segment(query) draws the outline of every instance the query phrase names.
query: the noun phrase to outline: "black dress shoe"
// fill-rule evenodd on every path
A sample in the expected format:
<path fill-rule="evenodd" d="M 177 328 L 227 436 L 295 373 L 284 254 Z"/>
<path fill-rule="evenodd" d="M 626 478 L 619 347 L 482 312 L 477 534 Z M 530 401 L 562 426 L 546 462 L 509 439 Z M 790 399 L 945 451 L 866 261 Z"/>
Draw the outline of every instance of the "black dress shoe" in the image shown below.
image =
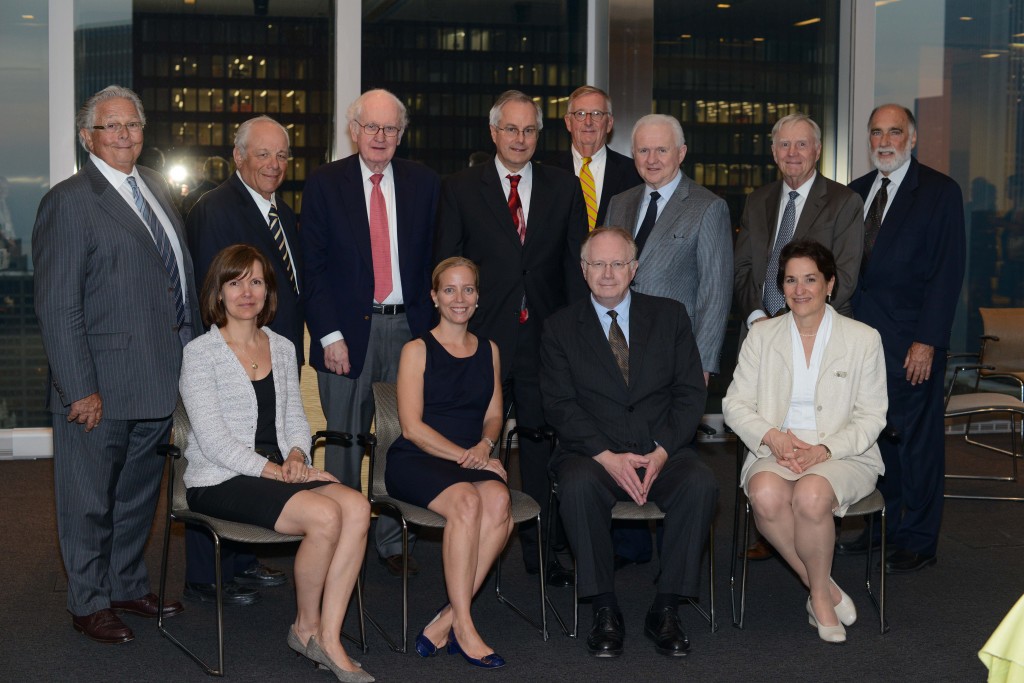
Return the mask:
<path fill-rule="evenodd" d="M 395 577 L 401 577 L 403 564 L 402 555 L 397 554 L 386 557 L 378 557 L 378 561 L 387 568 L 389 574 Z M 408 575 L 411 577 L 416 576 L 419 572 L 418 562 L 411 554 L 408 559 Z"/>
<path fill-rule="evenodd" d="M 238 584 L 261 587 L 270 587 L 282 585 L 286 583 L 286 577 L 284 572 L 277 570 L 258 562 L 242 572 L 235 574 L 234 581 Z"/>
<path fill-rule="evenodd" d="M 73 628 L 96 642 L 107 644 L 117 644 L 127 642 L 134 639 L 133 631 L 110 609 L 102 609 L 94 613 L 82 616 L 73 615 Z"/>
<path fill-rule="evenodd" d="M 593 625 L 587 639 L 587 647 L 590 654 L 596 657 L 610 658 L 620 656 L 623 650 L 624 628 L 621 611 L 611 607 L 603 607 L 595 611 Z"/>
<path fill-rule="evenodd" d="M 923 555 L 900 549 L 891 554 L 885 563 L 885 570 L 887 574 L 895 574 L 912 573 L 936 563 L 937 559 L 935 555 Z"/>
<path fill-rule="evenodd" d="M 868 550 L 868 538 L 866 533 L 862 533 L 856 539 L 846 542 L 841 542 L 836 545 L 836 553 L 840 555 L 856 555 L 865 554 Z M 881 545 L 880 539 L 874 539 L 871 543 L 871 549 L 879 549 Z"/>
<path fill-rule="evenodd" d="M 261 595 L 257 589 L 246 586 L 242 586 L 232 581 L 224 583 L 222 587 L 223 592 L 222 599 L 224 605 L 248 606 L 260 601 Z M 202 602 L 216 602 L 216 584 L 186 583 L 183 593 L 185 598 Z"/>
<path fill-rule="evenodd" d="M 564 568 L 556 561 L 552 561 L 549 565 L 546 574 L 546 583 L 550 586 L 558 588 L 570 587 L 574 582 L 574 575 L 572 570 Z"/>
<path fill-rule="evenodd" d="M 666 607 L 659 609 L 652 609 L 647 613 L 644 630 L 645 635 L 655 643 L 655 648 L 658 653 L 669 656 L 680 657 L 687 655 L 690 645 L 687 637 L 682 630 L 676 607 Z"/>

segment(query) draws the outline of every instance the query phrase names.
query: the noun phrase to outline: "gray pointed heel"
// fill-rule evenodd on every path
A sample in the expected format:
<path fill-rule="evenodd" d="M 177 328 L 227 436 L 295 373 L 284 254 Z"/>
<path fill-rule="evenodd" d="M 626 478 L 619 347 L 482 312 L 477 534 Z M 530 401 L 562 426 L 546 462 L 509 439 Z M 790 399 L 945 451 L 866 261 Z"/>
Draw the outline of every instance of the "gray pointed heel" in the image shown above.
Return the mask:
<path fill-rule="evenodd" d="M 361 669 L 354 671 L 344 670 L 333 661 L 322 649 L 314 635 L 310 637 L 306 647 L 306 656 L 313 661 L 323 665 L 331 671 L 341 683 L 372 683 L 376 680 L 372 675 Z"/>

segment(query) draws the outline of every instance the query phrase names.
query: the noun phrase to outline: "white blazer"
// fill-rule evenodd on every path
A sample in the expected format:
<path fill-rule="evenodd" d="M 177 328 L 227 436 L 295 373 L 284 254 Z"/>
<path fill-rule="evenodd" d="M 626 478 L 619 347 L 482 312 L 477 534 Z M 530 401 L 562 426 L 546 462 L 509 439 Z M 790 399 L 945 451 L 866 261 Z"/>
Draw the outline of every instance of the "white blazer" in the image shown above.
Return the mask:
<path fill-rule="evenodd" d="M 825 349 L 815 389 L 815 406 L 818 443 L 828 445 L 833 459 L 856 458 L 870 464 L 879 475 L 885 472 L 876 440 L 885 426 L 888 403 L 884 356 L 880 336 L 873 328 L 833 312 L 831 334 Z M 789 412 L 793 378 L 793 357 L 791 333 L 792 313 L 754 324 L 742 347 L 732 382 L 723 401 L 724 419 L 748 448 L 743 476 L 756 458 L 773 457 L 768 446 L 760 442 L 770 428 L 780 428 Z"/>

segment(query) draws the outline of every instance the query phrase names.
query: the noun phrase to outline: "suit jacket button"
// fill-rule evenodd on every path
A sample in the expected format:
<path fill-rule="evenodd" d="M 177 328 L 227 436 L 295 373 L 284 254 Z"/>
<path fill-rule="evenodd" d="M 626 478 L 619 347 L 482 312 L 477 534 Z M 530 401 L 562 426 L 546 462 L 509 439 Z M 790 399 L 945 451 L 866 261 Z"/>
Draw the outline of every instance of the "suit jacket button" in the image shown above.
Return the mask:
<path fill-rule="evenodd" d="M 817 411 L 820 412 L 823 410 L 822 406 L 820 405 L 818 406 L 817 407 Z"/>
<path fill-rule="evenodd" d="M 630 405 L 629 407 L 628 405 L 627 411 L 630 413 L 634 412 L 634 406 Z"/>
<path fill-rule="evenodd" d="M 364 320 L 370 320 L 370 316 L 364 315 Z"/>

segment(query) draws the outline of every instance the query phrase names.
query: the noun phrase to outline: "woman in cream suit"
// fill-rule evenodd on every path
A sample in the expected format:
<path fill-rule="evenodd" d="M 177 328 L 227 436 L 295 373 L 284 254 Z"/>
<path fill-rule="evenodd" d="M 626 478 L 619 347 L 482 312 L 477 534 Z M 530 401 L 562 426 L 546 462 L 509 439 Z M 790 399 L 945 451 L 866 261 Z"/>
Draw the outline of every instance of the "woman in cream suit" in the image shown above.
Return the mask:
<path fill-rule="evenodd" d="M 757 527 L 811 591 L 806 606 L 809 622 L 826 642 L 845 642 L 845 628 L 857 619 L 853 602 L 830 578 L 835 538 L 833 515 L 843 516 L 850 504 L 871 493 L 884 467 L 875 441 L 885 425 L 887 402 L 884 359 L 879 334 L 872 328 L 837 314 L 827 303 L 835 283 L 835 260 L 828 248 L 810 240 L 790 242 L 780 254 L 779 284 L 790 312 L 754 325 L 742 348 L 732 383 L 723 404 L 724 418 L 746 445 L 749 452 L 741 473 L 741 483 L 751 503 Z"/>

